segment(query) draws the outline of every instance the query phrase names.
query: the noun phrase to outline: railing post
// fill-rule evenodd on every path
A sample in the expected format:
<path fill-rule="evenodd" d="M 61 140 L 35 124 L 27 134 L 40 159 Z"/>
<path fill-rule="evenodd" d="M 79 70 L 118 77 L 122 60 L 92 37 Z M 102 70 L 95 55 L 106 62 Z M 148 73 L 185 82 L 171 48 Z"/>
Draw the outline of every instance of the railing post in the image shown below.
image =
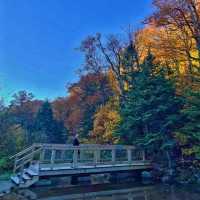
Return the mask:
<path fill-rule="evenodd" d="M 95 149 L 94 152 L 94 161 L 95 167 L 100 161 L 100 150 L 99 149 Z"/>
<path fill-rule="evenodd" d="M 32 164 L 34 159 L 34 158 L 35 144 L 34 146 L 33 144 L 31 152 L 31 157 L 30 164 Z"/>
<path fill-rule="evenodd" d="M 20 173 L 19 171 L 20 175 L 19 178 L 20 182 L 21 182 L 23 178 L 21 177 L 23 176 L 24 164 L 22 164 L 20 168 Z M 23 162 L 24 162 L 24 161 L 23 160 Z"/>
<path fill-rule="evenodd" d="M 142 160 L 145 161 L 146 160 L 145 151 L 143 149 L 142 154 Z"/>
<path fill-rule="evenodd" d="M 64 163 L 65 158 L 64 160 L 65 155 L 65 151 L 63 151 L 65 150 L 61 151 L 61 159 Z"/>
<path fill-rule="evenodd" d="M 112 163 L 114 164 L 116 161 L 116 149 L 114 147 L 112 150 Z"/>
<path fill-rule="evenodd" d="M 81 163 L 82 160 L 83 162 L 85 157 L 84 154 L 84 150 L 80 150 L 80 158 L 79 158 Z"/>
<path fill-rule="evenodd" d="M 73 168 L 76 168 L 77 167 L 78 159 L 78 149 L 74 149 L 73 156 Z"/>
<path fill-rule="evenodd" d="M 51 155 L 51 167 L 52 169 L 55 161 L 55 150 L 52 150 Z"/>
<path fill-rule="evenodd" d="M 40 153 L 40 156 L 39 161 L 42 162 L 44 161 L 45 151 L 45 149 L 42 149 Z"/>
<path fill-rule="evenodd" d="M 127 200 L 133 200 L 136 198 L 133 199 L 133 194 L 131 192 L 127 194 Z"/>
<path fill-rule="evenodd" d="M 129 164 L 130 163 L 132 162 L 132 150 L 131 149 L 127 149 L 127 155 Z"/>

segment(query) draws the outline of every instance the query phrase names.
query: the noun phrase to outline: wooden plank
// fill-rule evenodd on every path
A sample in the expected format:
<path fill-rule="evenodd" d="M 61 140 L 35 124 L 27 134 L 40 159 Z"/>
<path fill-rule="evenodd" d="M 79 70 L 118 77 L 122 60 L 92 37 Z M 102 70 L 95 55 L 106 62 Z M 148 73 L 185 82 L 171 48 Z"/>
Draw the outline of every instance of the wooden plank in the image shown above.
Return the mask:
<path fill-rule="evenodd" d="M 11 180 L 16 184 L 18 185 L 20 182 L 20 178 L 17 176 L 11 176 Z"/>
<path fill-rule="evenodd" d="M 30 176 L 24 173 L 23 173 L 22 177 L 24 178 L 22 179 L 29 180 L 32 178 Z"/>
<path fill-rule="evenodd" d="M 118 145 L 97 145 L 99 144 L 95 145 L 96 144 L 84 145 L 84 144 L 79 146 L 67 145 L 51 144 L 45 144 L 41 147 L 44 149 L 53 150 L 51 149 L 62 150 L 72 150 L 76 149 L 83 150 L 81 149 L 90 150 L 101 149 L 110 150 L 114 148 L 117 149 L 135 149 L 135 147 L 134 146 Z"/>
<path fill-rule="evenodd" d="M 148 165 L 143 163 L 139 163 L 135 164 L 120 164 L 113 166 L 112 164 L 110 165 L 99 165 L 95 167 L 93 166 L 80 166 L 75 168 L 71 167 L 65 167 L 65 166 L 58 168 L 56 167 L 52 169 L 50 168 L 46 168 L 43 166 L 40 171 L 39 174 L 39 176 L 54 176 L 61 175 L 86 174 L 102 173 L 106 173 L 120 171 L 126 171 L 151 169 L 151 165 L 149 163 Z"/>
<path fill-rule="evenodd" d="M 27 169 L 25 170 L 29 175 L 34 176 L 38 176 L 38 172 L 36 172 L 31 169 Z"/>

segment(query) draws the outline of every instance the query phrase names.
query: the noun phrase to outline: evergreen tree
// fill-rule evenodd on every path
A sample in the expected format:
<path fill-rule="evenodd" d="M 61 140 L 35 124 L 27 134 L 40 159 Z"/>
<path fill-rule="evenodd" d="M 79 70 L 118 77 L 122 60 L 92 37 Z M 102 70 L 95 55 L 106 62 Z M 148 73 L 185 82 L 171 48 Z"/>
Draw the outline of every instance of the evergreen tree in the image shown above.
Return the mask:
<path fill-rule="evenodd" d="M 174 88 L 173 83 L 165 78 L 163 72 L 159 72 L 157 68 L 153 63 L 153 56 L 149 54 L 142 65 L 140 71 L 136 72 L 131 86 L 130 86 L 126 96 L 126 100 L 122 106 L 121 111 L 121 115 L 122 119 L 118 130 L 118 134 L 120 134 L 121 138 L 125 143 L 137 145 L 143 148 L 149 149 L 147 150 L 152 153 L 160 151 L 164 153 L 167 157 L 168 161 L 168 167 L 172 168 L 171 158 L 173 149 L 175 145 L 174 135 L 173 134 L 175 130 L 180 124 L 181 120 L 181 116 L 180 111 L 183 105 L 182 99 L 177 96 Z"/>
<path fill-rule="evenodd" d="M 186 118 L 186 122 L 180 132 L 179 138 L 181 142 L 182 140 L 183 150 L 183 154 L 187 157 L 194 159 L 194 160 L 199 159 L 200 159 L 200 91 L 191 91 L 187 93 L 187 101 L 185 106 L 183 110 L 183 114 L 184 114 Z"/>
<path fill-rule="evenodd" d="M 37 114 L 35 122 L 36 131 L 38 134 L 36 135 L 40 137 L 35 139 L 38 140 L 41 142 L 56 143 L 65 143 L 66 139 L 66 131 L 62 122 L 59 122 L 54 119 L 51 104 L 47 101 L 43 103 Z"/>

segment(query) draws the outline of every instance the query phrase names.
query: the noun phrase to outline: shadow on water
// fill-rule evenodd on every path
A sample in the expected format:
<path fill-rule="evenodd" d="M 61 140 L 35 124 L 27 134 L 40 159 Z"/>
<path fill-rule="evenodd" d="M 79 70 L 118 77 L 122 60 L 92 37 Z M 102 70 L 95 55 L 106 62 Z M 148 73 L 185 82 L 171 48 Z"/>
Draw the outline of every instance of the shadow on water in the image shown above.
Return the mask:
<path fill-rule="evenodd" d="M 48 187 L 37 187 L 29 189 L 21 190 L 20 193 L 29 198 L 26 199 L 49 200 L 200 200 L 200 193 L 197 186 L 197 191 L 194 187 L 188 188 L 190 187 L 185 187 L 157 185 L 145 185 L 132 183 L 128 183 L 122 184 L 103 184 L 95 185 L 68 187 L 70 186 Z"/>
<path fill-rule="evenodd" d="M 136 179 L 131 178 L 130 174 L 123 174 L 123 176 L 121 175 L 119 180 L 109 181 L 107 176 L 98 176 L 100 183 L 96 184 L 97 178 L 96 176 L 92 178 L 92 182 L 86 177 L 79 178 L 79 182 L 73 185 L 69 178 L 65 177 L 56 178 L 49 180 L 50 179 L 45 179 L 35 186 L 28 189 L 18 189 L 3 197 L 0 197 L 0 200 L 65 200 L 200 200 L 200 186 L 172 186 L 160 184 L 145 183 Z"/>

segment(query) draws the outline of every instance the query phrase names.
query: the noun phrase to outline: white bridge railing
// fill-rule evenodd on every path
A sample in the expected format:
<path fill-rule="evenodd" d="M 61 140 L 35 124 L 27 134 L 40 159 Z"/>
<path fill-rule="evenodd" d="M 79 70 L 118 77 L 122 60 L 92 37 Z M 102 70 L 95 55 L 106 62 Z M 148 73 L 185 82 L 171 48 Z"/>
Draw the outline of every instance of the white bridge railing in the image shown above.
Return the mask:
<path fill-rule="evenodd" d="M 27 165 L 34 162 L 38 162 L 40 168 L 45 167 L 51 168 L 58 167 L 66 167 L 77 168 L 83 166 L 92 166 L 96 167 L 99 165 L 107 165 L 128 164 L 132 164 L 143 163 L 147 162 L 144 151 L 138 149 L 133 146 L 121 145 L 110 145 L 88 144 L 83 144 L 79 146 L 68 145 L 64 144 L 35 144 L 10 158 L 15 159 L 14 168 L 14 172 L 21 170 Z"/>

